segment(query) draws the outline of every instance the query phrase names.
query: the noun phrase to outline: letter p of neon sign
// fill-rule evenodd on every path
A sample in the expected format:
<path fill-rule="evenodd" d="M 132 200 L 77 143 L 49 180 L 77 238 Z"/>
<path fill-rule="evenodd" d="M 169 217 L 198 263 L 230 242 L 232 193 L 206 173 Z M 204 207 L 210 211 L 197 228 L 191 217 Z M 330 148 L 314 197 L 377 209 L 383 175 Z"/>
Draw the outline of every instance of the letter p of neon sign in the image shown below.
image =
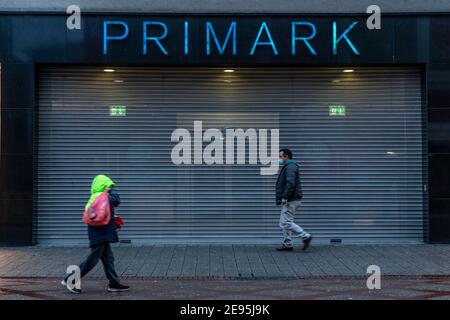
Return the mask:
<path fill-rule="evenodd" d="M 122 21 L 104 21 L 103 26 L 103 55 L 106 55 L 108 52 L 108 41 L 116 41 L 125 39 L 128 36 L 129 32 L 129 28 L 127 23 Z M 112 36 L 108 35 L 108 26 L 110 26 L 111 25 L 117 25 L 122 27 L 123 31 L 121 35 Z"/>

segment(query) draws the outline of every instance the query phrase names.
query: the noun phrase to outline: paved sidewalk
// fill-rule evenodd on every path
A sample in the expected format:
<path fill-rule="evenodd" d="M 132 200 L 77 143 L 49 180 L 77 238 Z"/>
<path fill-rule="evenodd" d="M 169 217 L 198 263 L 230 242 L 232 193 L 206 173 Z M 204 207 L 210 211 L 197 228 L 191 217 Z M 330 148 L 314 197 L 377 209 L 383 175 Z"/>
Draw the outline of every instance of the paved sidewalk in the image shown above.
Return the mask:
<path fill-rule="evenodd" d="M 312 246 L 305 252 L 298 250 L 291 252 L 276 252 L 274 246 L 259 245 L 160 245 L 139 247 L 123 245 L 118 245 L 113 248 L 116 259 L 116 267 L 118 274 L 125 278 L 144 277 L 156 279 L 219 279 L 223 278 L 242 279 L 284 279 L 332 276 L 367 276 L 366 272 L 368 265 L 379 265 L 382 275 L 445 275 L 450 276 L 450 245 L 362 245 Z M 68 265 L 81 263 L 90 250 L 83 247 L 35 247 L 0 247 L 0 278 L 33 277 L 53 277 L 58 278 L 64 275 Z M 104 276 L 100 263 L 89 275 L 93 279 Z"/>

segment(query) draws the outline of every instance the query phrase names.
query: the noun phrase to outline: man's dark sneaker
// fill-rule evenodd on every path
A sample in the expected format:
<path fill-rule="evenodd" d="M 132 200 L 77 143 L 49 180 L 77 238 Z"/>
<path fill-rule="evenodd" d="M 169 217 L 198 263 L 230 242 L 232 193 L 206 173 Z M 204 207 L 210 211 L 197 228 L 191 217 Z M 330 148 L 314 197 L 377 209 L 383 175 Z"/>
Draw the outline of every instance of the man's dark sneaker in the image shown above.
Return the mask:
<path fill-rule="evenodd" d="M 293 247 L 292 246 L 288 246 L 282 245 L 281 247 L 277 247 L 276 250 L 279 251 L 293 251 Z"/>
<path fill-rule="evenodd" d="M 113 285 L 109 285 L 108 287 L 108 291 L 111 292 L 120 292 L 129 291 L 130 287 L 125 285 L 120 284 L 117 284 Z"/>
<path fill-rule="evenodd" d="M 311 242 L 313 237 L 311 236 L 309 236 L 309 237 L 303 240 L 303 245 L 302 250 L 306 250 L 309 246 Z"/>

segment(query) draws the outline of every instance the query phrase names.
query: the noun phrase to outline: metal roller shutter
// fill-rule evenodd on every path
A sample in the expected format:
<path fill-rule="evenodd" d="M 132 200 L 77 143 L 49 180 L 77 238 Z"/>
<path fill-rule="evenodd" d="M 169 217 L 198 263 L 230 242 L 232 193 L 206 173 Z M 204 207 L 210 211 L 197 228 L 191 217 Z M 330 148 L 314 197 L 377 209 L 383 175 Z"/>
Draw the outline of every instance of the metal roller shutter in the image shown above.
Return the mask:
<path fill-rule="evenodd" d="M 187 128 L 193 136 L 193 120 L 203 120 L 203 128 L 217 128 L 223 131 L 227 128 L 280 128 L 280 147 L 289 147 L 301 164 L 304 195 L 303 206 L 295 219 L 322 242 L 340 238 L 344 242 L 421 242 L 423 237 L 424 187 L 421 86 L 421 69 L 410 67 L 373 67 L 357 68 L 351 73 L 344 73 L 342 68 L 239 68 L 233 73 L 226 73 L 220 68 L 136 68 L 120 67 L 111 73 L 104 72 L 102 67 L 44 67 L 39 72 L 39 101 L 37 134 L 35 234 L 40 244 L 86 243 L 86 228 L 81 222 L 82 209 L 89 196 L 90 182 L 94 175 L 101 173 L 110 175 L 116 183 L 123 202 L 116 212 L 126 220 L 126 227 L 121 233 L 121 238 L 137 243 L 173 242 L 272 243 L 280 241 L 279 208 L 274 205 L 274 187 L 276 175 L 260 176 L 260 164 L 222 165 L 197 164 L 176 166 L 171 159 L 171 152 L 176 143 L 171 141 L 171 133 L 178 128 Z M 113 111 L 110 106 L 124 106 Z"/>

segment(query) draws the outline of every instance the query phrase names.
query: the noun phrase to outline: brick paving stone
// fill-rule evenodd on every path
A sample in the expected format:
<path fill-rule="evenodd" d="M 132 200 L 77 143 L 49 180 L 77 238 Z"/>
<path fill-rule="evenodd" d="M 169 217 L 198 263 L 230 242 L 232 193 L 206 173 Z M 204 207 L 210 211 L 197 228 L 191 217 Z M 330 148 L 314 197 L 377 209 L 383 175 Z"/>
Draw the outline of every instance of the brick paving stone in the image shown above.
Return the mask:
<path fill-rule="evenodd" d="M 297 276 L 305 275 L 306 270 L 306 267 L 302 260 L 303 256 L 295 252 L 294 254 L 286 255 L 286 259 L 289 265 Z"/>
<path fill-rule="evenodd" d="M 198 257 L 196 269 L 195 274 L 197 276 L 208 276 L 210 273 L 210 246 L 208 245 L 202 245 L 198 247 Z"/>
<path fill-rule="evenodd" d="M 136 256 L 136 252 L 138 249 L 138 247 L 132 247 L 129 245 L 125 245 L 127 246 L 117 247 L 113 247 L 112 249 L 115 256 L 115 263 L 116 271 L 119 276 L 123 276 L 128 266 L 133 260 Z M 103 271 L 98 270 L 96 274 L 96 275 L 100 275 L 99 273 Z M 98 264 L 97 267 L 101 267 L 101 263 Z"/>
<path fill-rule="evenodd" d="M 323 250 L 320 250 L 316 255 L 316 259 L 317 263 L 324 272 L 328 275 L 339 275 L 338 267 L 331 265 L 328 261 L 326 254 Z"/>
<path fill-rule="evenodd" d="M 260 257 L 258 251 L 258 247 L 251 245 L 247 245 L 245 249 L 247 255 L 251 270 L 251 273 L 256 277 L 263 277 L 267 276 L 267 275 Z"/>
<path fill-rule="evenodd" d="M 53 265 L 49 275 L 57 277 L 62 277 L 66 274 L 67 266 L 81 263 L 81 258 L 77 258 L 80 256 L 80 250 L 77 248 L 70 247 L 65 250 L 61 254 L 60 258 L 56 259 L 56 264 Z M 26 270 L 25 274 L 31 274 L 33 267 L 31 266 Z"/>
<path fill-rule="evenodd" d="M 234 255 L 236 260 L 236 264 L 239 272 L 239 276 L 244 277 L 249 277 L 253 276 L 252 272 L 248 258 L 245 248 L 245 246 L 233 246 Z"/>
<path fill-rule="evenodd" d="M 222 249 L 223 260 L 224 268 L 224 275 L 228 277 L 235 277 L 239 274 L 234 254 L 233 246 L 229 245 L 227 246 L 223 246 Z"/>
<path fill-rule="evenodd" d="M 155 276 L 165 276 L 167 273 L 168 268 L 173 257 L 173 253 L 175 248 L 175 246 L 164 246 L 164 249 L 160 256 L 160 258 L 154 270 L 152 275 Z"/>
<path fill-rule="evenodd" d="M 259 247 L 258 254 L 262 262 L 262 264 L 266 273 L 266 277 L 275 274 L 279 274 L 280 271 L 271 253 L 270 252 L 275 249 L 269 248 L 272 249 L 273 250 L 266 250 L 268 249 L 264 247 Z"/>
<path fill-rule="evenodd" d="M 168 268 L 167 275 L 170 276 L 177 276 L 181 275 L 182 270 L 185 258 L 186 250 L 186 246 L 176 246 L 174 250 L 174 253 L 172 259 Z"/>
<path fill-rule="evenodd" d="M 36 265 L 32 276 L 43 277 L 48 275 L 50 270 L 52 270 L 54 261 L 56 261 L 61 254 L 64 250 L 67 250 L 67 248 L 52 248 L 52 250 L 41 250 L 39 254 L 40 254 L 40 258 L 36 263 Z"/>
<path fill-rule="evenodd" d="M 137 276 L 147 276 L 152 275 L 155 268 L 158 262 L 162 252 L 164 248 L 160 246 L 153 246 L 146 250 L 148 251 L 144 254 L 143 260 L 143 264 L 139 269 L 139 271 L 137 271 Z"/>
<path fill-rule="evenodd" d="M 6 261 L 2 265 L 0 271 L 0 276 L 4 276 L 8 275 L 8 277 L 15 268 L 18 262 L 19 264 L 22 259 L 23 259 L 26 254 L 26 253 L 19 251 L 17 251 L 14 255 L 14 251 L 11 250 L 11 254 L 6 255 L 4 258 Z"/>
<path fill-rule="evenodd" d="M 198 246 L 188 246 L 186 250 L 184 264 L 182 270 L 182 275 L 185 276 L 194 276 L 196 271 L 197 264 L 198 258 Z"/>
<path fill-rule="evenodd" d="M 222 246 L 211 246 L 210 249 L 210 262 L 209 260 L 210 266 L 209 265 L 210 271 L 210 275 L 221 277 L 225 276 L 224 265 L 222 249 Z"/>
<path fill-rule="evenodd" d="M 40 256 L 38 253 L 27 253 L 27 254 L 18 264 L 13 267 L 15 268 L 11 270 L 11 276 L 19 276 L 25 274 L 26 274 L 26 270 L 31 268 L 31 270 L 33 270 L 35 265 L 39 262 Z"/>
<path fill-rule="evenodd" d="M 13 250 L 5 249 L 0 249 L 0 270 L 3 270 L 1 269 L 6 267 L 5 266 L 12 262 L 12 259 L 9 258 L 17 256 L 18 253 Z"/>
<path fill-rule="evenodd" d="M 312 253 L 314 254 L 306 253 L 306 257 L 310 257 L 311 265 L 313 269 L 312 272 L 313 275 L 338 275 L 337 271 L 333 268 L 331 270 L 327 264 L 325 264 L 323 257 L 318 253 Z"/>
<path fill-rule="evenodd" d="M 361 273 L 361 268 L 358 264 L 354 262 L 354 258 L 350 257 L 341 257 L 336 260 L 339 260 L 344 266 L 346 268 L 350 271 L 349 274 L 354 275 L 360 275 Z"/>
<path fill-rule="evenodd" d="M 137 247 L 135 251 L 136 251 L 134 255 L 133 253 L 134 258 L 129 259 L 129 264 L 124 266 L 124 270 L 122 274 L 122 276 L 132 276 L 136 274 L 140 264 L 141 266 L 143 262 L 143 260 L 144 250 L 142 246 L 138 247 Z"/>
<path fill-rule="evenodd" d="M 275 261 L 280 271 L 280 272 L 279 276 L 284 277 L 294 277 L 296 276 L 295 272 L 290 264 L 287 258 L 287 254 L 295 254 L 292 252 L 281 252 L 273 251 L 272 254 L 273 258 Z"/>
<path fill-rule="evenodd" d="M 336 268 L 336 272 L 340 275 L 348 275 L 352 274 L 352 273 L 351 269 L 346 266 L 344 262 L 337 258 L 331 250 L 329 253 L 326 258 L 328 263 L 335 268 Z"/>

